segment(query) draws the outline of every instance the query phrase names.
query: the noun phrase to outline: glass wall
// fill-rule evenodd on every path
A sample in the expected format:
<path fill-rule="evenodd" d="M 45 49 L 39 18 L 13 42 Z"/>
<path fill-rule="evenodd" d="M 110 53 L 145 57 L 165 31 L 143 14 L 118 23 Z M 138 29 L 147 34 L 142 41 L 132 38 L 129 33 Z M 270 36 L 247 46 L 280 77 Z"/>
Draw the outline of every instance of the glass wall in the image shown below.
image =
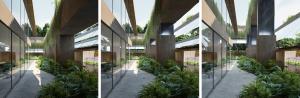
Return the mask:
<path fill-rule="evenodd" d="M 129 65 L 128 62 L 129 62 L 127 57 L 129 57 L 130 53 L 129 55 L 128 50 L 126 53 L 126 43 L 128 42 L 118 35 L 116 33 L 103 23 L 101 23 L 101 48 L 101 85 L 102 87 L 101 92 L 102 97 L 106 96 L 112 89 L 121 79 L 124 76 L 127 69 Z"/>
<path fill-rule="evenodd" d="M 102 98 L 108 95 L 109 93 L 116 84 L 121 80 L 124 75 L 130 64 L 129 63 L 130 51 L 126 51 L 126 47 L 131 47 L 128 43 L 125 38 L 119 35 L 118 36 L 119 32 L 117 34 L 114 30 L 104 23 L 101 23 L 101 80 L 101 87 L 102 85 L 101 92 L 101 96 Z M 113 14 L 115 19 L 116 19 L 125 32 L 129 34 L 130 33 L 132 32 L 131 26 L 128 15 L 127 10 L 125 6 L 125 2 L 123 2 L 128 0 L 102 0 L 103 2 L 109 9 Z"/>
<path fill-rule="evenodd" d="M 202 86 L 203 93 L 203 97 L 206 97 L 213 89 L 222 79 L 226 74 L 228 71 L 230 64 L 230 45 L 217 33 L 204 23 L 202 21 L 202 82 L 203 88 Z"/>
<path fill-rule="evenodd" d="M 31 27 L 29 23 L 28 16 L 24 6 L 23 0 L 4 0 L 4 2 L 6 6 L 12 14 L 14 16 L 15 20 L 23 30 L 23 32 L 15 32 L 8 28 L 6 28 L 10 26 L 5 26 L 5 24 L 1 23 L 0 24 L 0 76 L 0 98 L 2 98 L 6 95 L 7 95 L 8 91 L 12 89 L 22 77 L 25 73 L 29 65 L 29 54 L 25 52 L 29 47 L 27 43 L 26 39 L 23 39 L 16 35 L 19 34 L 25 33 L 27 36 L 30 28 L 31 30 Z M 28 26 L 27 30 L 24 26 Z"/>

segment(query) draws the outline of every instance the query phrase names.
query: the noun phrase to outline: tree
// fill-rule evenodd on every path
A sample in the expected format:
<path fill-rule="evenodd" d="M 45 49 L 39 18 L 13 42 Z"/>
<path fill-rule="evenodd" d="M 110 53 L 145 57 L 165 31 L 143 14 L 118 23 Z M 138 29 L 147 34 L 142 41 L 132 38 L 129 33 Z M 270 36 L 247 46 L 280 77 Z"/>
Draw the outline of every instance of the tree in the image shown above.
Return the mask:
<path fill-rule="evenodd" d="M 49 30 L 50 26 L 49 23 L 46 23 L 43 28 L 41 32 L 41 35 L 44 37 Z"/>
<path fill-rule="evenodd" d="M 148 27 L 148 22 L 143 29 L 144 34 L 145 33 Z"/>
<path fill-rule="evenodd" d="M 137 32 L 140 33 L 144 33 L 142 28 L 138 25 L 137 26 Z"/>
<path fill-rule="evenodd" d="M 41 32 L 42 30 L 40 26 L 36 25 L 36 28 L 37 36 L 41 36 Z"/>

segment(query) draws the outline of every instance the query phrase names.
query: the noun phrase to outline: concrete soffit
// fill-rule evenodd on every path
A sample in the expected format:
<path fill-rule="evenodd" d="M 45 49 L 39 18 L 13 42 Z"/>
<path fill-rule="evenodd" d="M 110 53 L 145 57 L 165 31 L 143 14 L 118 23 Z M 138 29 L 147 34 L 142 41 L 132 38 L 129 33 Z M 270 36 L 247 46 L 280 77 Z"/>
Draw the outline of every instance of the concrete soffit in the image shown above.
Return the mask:
<path fill-rule="evenodd" d="M 202 14 L 202 21 L 204 22 L 210 27 L 219 35 L 223 38 L 232 45 L 231 40 L 228 34 L 226 33 L 222 33 L 225 32 L 226 32 L 226 27 L 223 25 L 221 23 L 217 18 L 213 12 L 210 8 L 206 1 L 207 0 L 202 0 L 202 13 L 206 13 L 204 14 Z"/>
<path fill-rule="evenodd" d="M 30 24 L 32 28 L 33 33 L 37 32 L 36 31 L 35 18 L 34 13 L 32 0 L 23 0 L 26 10 L 29 20 Z"/>
<path fill-rule="evenodd" d="M 231 21 L 233 28 L 233 29 L 236 35 L 238 33 L 237 22 L 236 13 L 235 9 L 235 5 L 234 0 L 225 0 L 228 11 Z"/>
<path fill-rule="evenodd" d="M 136 36 L 137 35 L 136 20 L 135 16 L 134 5 L 133 0 L 124 0 L 125 5 L 127 10 L 127 12 L 129 16 L 130 22 L 132 26 L 133 32 Z"/>
<path fill-rule="evenodd" d="M 128 41 L 128 37 L 126 32 L 125 31 L 121 26 L 120 24 L 114 16 L 113 14 L 106 5 L 106 4 L 102 2 L 101 5 L 101 22 L 108 26 L 110 28 L 123 39 L 127 41 Z"/>

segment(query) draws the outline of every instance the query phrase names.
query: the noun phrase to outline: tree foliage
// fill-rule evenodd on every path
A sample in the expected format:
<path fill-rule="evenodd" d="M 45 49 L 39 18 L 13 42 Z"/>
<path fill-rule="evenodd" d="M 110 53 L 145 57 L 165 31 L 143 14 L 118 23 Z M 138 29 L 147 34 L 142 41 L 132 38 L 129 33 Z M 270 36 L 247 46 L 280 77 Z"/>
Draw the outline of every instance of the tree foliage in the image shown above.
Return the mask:
<path fill-rule="evenodd" d="M 50 27 L 49 23 L 46 23 L 43 27 L 42 29 L 40 26 L 36 25 L 36 30 L 38 38 L 39 37 L 44 37 L 48 31 L 49 31 Z"/>

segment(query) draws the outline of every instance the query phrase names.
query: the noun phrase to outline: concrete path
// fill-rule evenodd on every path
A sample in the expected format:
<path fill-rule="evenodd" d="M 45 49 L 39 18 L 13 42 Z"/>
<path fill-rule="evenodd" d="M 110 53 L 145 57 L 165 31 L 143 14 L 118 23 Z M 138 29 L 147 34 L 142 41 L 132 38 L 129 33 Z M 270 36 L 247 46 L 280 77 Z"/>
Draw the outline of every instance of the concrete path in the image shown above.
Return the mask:
<path fill-rule="evenodd" d="M 44 85 L 50 82 L 54 79 L 54 76 L 50 74 L 40 70 L 37 67 L 36 69 L 36 65 L 35 61 L 32 61 L 30 65 L 31 65 L 27 70 L 27 71 L 21 79 L 12 90 L 8 95 L 8 97 L 6 98 L 37 98 L 38 93 L 41 87 L 41 85 Z"/>
<path fill-rule="evenodd" d="M 256 76 L 250 73 L 244 71 L 238 68 L 237 65 L 236 61 L 234 61 L 233 66 L 228 72 L 227 74 L 216 87 L 208 97 L 209 98 L 238 98 L 240 92 L 243 88 L 243 86 L 247 85 L 253 81 L 255 80 Z"/>
<path fill-rule="evenodd" d="M 108 98 L 137 98 L 138 93 L 143 87 L 143 85 L 145 85 L 154 80 L 155 76 L 154 76 L 151 74 L 138 69 L 137 66 L 137 61 L 133 61 L 135 62 L 128 68 L 127 72 L 123 78 L 119 83 L 112 91 L 108 96 Z"/>

